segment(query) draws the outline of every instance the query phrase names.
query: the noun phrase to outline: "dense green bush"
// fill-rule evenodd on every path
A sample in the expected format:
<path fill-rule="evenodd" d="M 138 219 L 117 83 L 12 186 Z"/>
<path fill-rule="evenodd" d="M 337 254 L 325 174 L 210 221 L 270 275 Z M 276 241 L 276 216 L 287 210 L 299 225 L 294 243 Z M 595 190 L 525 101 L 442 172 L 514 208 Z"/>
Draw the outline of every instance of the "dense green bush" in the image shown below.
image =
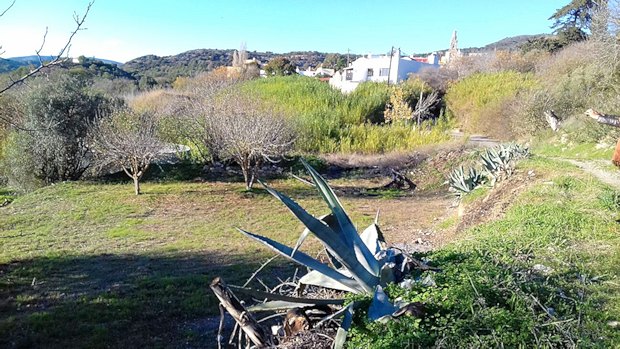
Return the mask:
<path fill-rule="evenodd" d="M 405 124 L 383 125 L 375 125 L 367 123 L 360 125 L 356 125 L 346 128 L 341 135 L 338 151 L 348 153 L 352 152 L 359 153 L 370 153 L 408 150 L 422 145 L 442 143 L 450 138 L 446 131 L 450 128 L 451 124 L 447 119 L 439 119 L 436 124 L 432 121 L 424 122 L 420 128 L 415 128 L 410 125 Z"/>
<path fill-rule="evenodd" d="M 275 77 L 250 81 L 245 84 L 244 88 L 247 93 L 252 93 L 288 114 L 294 119 L 300 131 L 296 146 L 299 151 L 316 152 L 381 152 L 410 149 L 419 145 L 437 142 L 446 139 L 444 132 L 448 124 L 445 120 L 440 123 L 440 127 L 433 128 L 431 122 L 419 130 L 403 125 L 385 125 L 383 114 L 394 87 L 382 83 L 368 82 L 360 84 L 352 93 L 346 95 L 324 83 L 315 79 L 297 76 Z M 430 93 L 430 87 L 420 80 L 413 79 L 398 85 L 405 93 L 406 100 L 414 106 L 421 92 Z"/>
<path fill-rule="evenodd" d="M 617 54 L 620 50 L 617 41 L 594 35 L 590 40 L 569 45 L 551 55 L 540 55 L 534 74 L 521 74 L 507 69 L 512 69 L 510 65 L 498 65 L 499 72 L 492 72 L 473 74 L 451 85 L 446 96 L 447 105 L 465 131 L 473 133 L 484 133 L 498 138 L 529 137 L 549 128 L 544 115 L 545 111 L 553 110 L 563 123 L 563 130 L 571 135 L 571 139 L 581 142 L 596 142 L 609 135 L 618 136 L 620 133 L 599 125 L 582 117 L 583 112 L 589 108 L 595 108 L 609 114 L 620 114 L 620 101 L 617 97 L 619 90 Z"/>
<path fill-rule="evenodd" d="M 4 174 L 12 184 L 21 189 L 28 190 L 37 185 L 79 179 L 89 167 L 89 147 L 86 141 L 91 123 L 98 114 L 107 113 L 112 103 L 101 95 L 89 92 L 86 79 L 59 72 L 32 82 L 32 88 L 24 95 L 22 124 L 12 133 L 10 142 L 5 148 L 3 159 Z"/>
<path fill-rule="evenodd" d="M 504 71 L 496 73 L 482 73 L 474 74 L 453 84 L 448 90 L 445 99 L 448 107 L 455 117 L 457 122 L 465 131 L 473 133 L 482 133 L 502 138 L 502 132 L 508 132 L 508 127 L 511 123 L 509 116 L 504 111 L 506 103 L 516 98 L 518 94 L 526 91 L 536 86 L 536 82 L 532 74 L 525 74 L 512 71 Z"/>

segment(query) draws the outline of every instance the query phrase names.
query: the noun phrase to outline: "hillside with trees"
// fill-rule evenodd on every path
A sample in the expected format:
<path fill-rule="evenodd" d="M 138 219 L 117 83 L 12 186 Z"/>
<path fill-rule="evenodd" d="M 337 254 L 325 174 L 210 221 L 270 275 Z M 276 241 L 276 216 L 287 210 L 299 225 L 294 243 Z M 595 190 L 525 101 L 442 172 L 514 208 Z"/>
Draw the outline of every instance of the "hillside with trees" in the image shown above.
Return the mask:
<path fill-rule="evenodd" d="M 149 55 L 136 58 L 125 63 L 122 68 L 128 72 L 133 74 L 139 79 L 146 77 L 154 79 L 159 84 L 165 86 L 170 84 L 178 77 L 194 76 L 200 73 L 212 71 L 219 67 L 232 65 L 234 49 L 197 49 L 170 56 L 163 56 Z M 321 64 L 328 58 L 328 63 L 334 61 L 330 65 L 341 67 L 342 55 L 321 53 L 316 51 L 298 51 L 280 54 L 269 52 L 248 51 L 246 56 L 250 59 L 255 59 L 262 64 L 266 64 L 274 58 L 287 59 L 295 66 L 301 69 L 306 69 L 310 67 L 315 67 Z"/>

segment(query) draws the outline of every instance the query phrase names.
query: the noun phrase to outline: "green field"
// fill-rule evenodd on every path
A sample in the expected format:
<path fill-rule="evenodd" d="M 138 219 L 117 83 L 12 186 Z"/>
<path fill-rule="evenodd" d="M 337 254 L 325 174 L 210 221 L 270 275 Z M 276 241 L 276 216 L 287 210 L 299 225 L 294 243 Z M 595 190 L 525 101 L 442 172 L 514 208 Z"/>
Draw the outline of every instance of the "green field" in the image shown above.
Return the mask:
<path fill-rule="evenodd" d="M 61 183 L 18 197 L 0 211 L 0 346 L 12 348 L 41 347 L 212 347 L 218 319 L 217 304 L 207 286 L 216 275 L 234 284 L 242 284 L 259 265 L 273 255 L 263 247 L 240 236 L 233 228 L 238 226 L 292 245 L 303 228 L 288 211 L 264 191 L 244 192 L 242 183 L 164 181 L 143 183 L 144 196 L 133 196 L 130 183 Z M 446 233 L 451 239 L 441 249 L 422 255 L 445 271 L 434 276 L 437 287 L 416 287 L 409 292 L 389 287 L 390 294 L 429 304 L 429 319 L 412 319 L 386 325 L 368 324 L 359 319 L 350 340 L 353 346 L 398 347 L 398 343 L 409 342 L 424 346 L 435 341 L 485 347 L 571 346 L 609 348 L 620 343 L 619 331 L 607 323 L 620 320 L 620 226 L 617 221 L 620 208 L 620 191 L 600 184 L 596 179 L 563 162 L 537 157 L 520 164 L 515 181 L 481 192 L 466 201 L 465 208 L 473 211 L 493 200 L 486 198 L 493 193 L 502 194 L 503 201 L 496 204 L 505 210 L 488 222 L 473 221 L 465 231 Z M 452 231 L 462 223 L 448 208 L 446 199 L 420 192 L 411 197 L 396 193 L 360 195 L 350 188 L 377 186 L 382 180 L 365 180 L 355 176 L 331 181 L 355 223 L 362 227 L 373 220 L 376 208 L 382 208 L 382 223 L 389 241 L 405 241 L 421 223 L 422 216 L 439 231 Z M 313 214 L 324 214 L 325 209 L 314 189 L 295 180 L 272 180 L 273 187 L 290 195 Z M 275 276 L 288 277 L 295 267 L 279 258 L 262 274 L 266 283 L 277 283 Z M 544 275 L 532 271 L 537 263 L 552 271 Z M 317 252 L 317 244 L 312 242 L 305 248 Z M 531 170 L 537 175 L 531 179 L 525 174 Z"/>

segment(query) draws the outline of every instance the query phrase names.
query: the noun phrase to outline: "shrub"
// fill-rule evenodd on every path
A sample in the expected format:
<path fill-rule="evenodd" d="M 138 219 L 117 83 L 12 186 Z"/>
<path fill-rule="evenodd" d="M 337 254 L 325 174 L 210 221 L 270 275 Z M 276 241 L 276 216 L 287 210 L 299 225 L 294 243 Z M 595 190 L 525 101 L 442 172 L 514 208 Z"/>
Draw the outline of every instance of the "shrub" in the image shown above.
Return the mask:
<path fill-rule="evenodd" d="M 101 95 L 90 93 L 84 80 L 67 74 L 53 74 L 49 78 L 38 80 L 36 86 L 25 95 L 23 125 L 12 136 L 12 148 L 5 151 L 5 170 L 13 165 L 19 165 L 5 172 L 11 182 L 23 189 L 32 189 L 32 184 L 47 184 L 67 180 L 78 180 L 90 165 L 87 141 L 90 124 L 98 114 L 107 113 L 112 103 Z"/>
<path fill-rule="evenodd" d="M 617 98 L 617 81 L 616 64 L 610 63 L 607 57 L 609 51 L 619 50 L 613 44 L 605 45 L 594 39 L 568 46 L 547 59 L 541 61 L 536 70 L 537 79 L 539 83 L 537 87 L 522 94 L 511 111 L 514 131 L 521 136 L 534 134 L 541 130 L 547 128 L 543 113 L 551 108 L 564 124 L 564 130 L 570 133 L 577 140 L 587 142 L 596 142 L 606 135 L 613 131 L 581 117 L 585 110 L 592 107 L 612 114 L 620 112 L 620 102 Z"/>
<path fill-rule="evenodd" d="M 140 194 L 140 181 L 153 162 L 161 157 L 166 145 L 157 138 L 157 121 L 153 115 L 146 113 L 137 114 L 125 109 L 117 109 L 109 116 L 104 116 L 96 121 L 90 133 L 89 142 L 91 144 L 94 160 L 102 168 L 122 169 L 133 181 L 136 196 Z"/>
<path fill-rule="evenodd" d="M 472 75 L 452 85 L 445 96 L 448 107 L 455 116 L 458 123 L 465 131 L 473 133 L 490 133 L 497 129 L 497 125 L 510 125 L 510 118 L 498 107 L 517 97 L 522 93 L 536 86 L 536 81 L 532 75 L 509 71 L 494 73 L 480 73 Z"/>
<path fill-rule="evenodd" d="M 4 144 L 0 158 L 0 171 L 4 180 L 6 181 L 8 186 L 17 190 L 24 192 L 28 192 L 37 189 L 45 184 L 35 176 L 35 162 L 30 151 L 31 146 L 30 138 L 26 132 L 12 132 L 7 137 L 3 144 Z"/>
<path fill-rule="evenodd" d="M 401 124 L 382 125 L 364 124 L 349 127 L 342 131 L 339 145 L 335 150 L 339 152 L 351 153 L 351 152 L 368 154 L 395 151 L 411 150 L 419 146 L 443 142 L 448 140 L 449 136 L 446 132 L 451 126 L 450 120 L 443 118 L 435 122 L 431 120 L 423 123 L 420 128 L 414 128 L 409 125 Z"/>

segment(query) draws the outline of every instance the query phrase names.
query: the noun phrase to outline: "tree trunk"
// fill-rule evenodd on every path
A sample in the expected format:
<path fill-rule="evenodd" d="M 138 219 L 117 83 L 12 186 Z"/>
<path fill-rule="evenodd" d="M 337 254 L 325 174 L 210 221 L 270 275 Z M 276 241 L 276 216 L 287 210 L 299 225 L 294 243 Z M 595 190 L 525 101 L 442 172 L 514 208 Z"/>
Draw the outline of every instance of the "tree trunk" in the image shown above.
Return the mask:
<path fill-rule="evenodd" d="M 240 162 L 239 164 L 241 167 L 244 178 L 244 181 L 246 186 L 246 190 L 251 190 L 253 186 L 255 178 L 254 167 L 251 160 L 249 156 L 245 156 Z"/>
<path fill-rule="evenodd" d="M 209 286 L 219 300 L 224 308 L 230 313 L 234 320 L 238 323 L 240 327 L 248 336 L 255 345 L 260 348 L 273 346 L 273 338 L 270 333 L 261 326 L 245 308 L 220 277 L 216 277 Z"/>
<path fill-rule="evenodd" d="M 141 194 L 140 189 L 139 177 L 136 175 L 134 175 L 133 178 L 134 183 L 135 195 L 139 195 Z"/>

